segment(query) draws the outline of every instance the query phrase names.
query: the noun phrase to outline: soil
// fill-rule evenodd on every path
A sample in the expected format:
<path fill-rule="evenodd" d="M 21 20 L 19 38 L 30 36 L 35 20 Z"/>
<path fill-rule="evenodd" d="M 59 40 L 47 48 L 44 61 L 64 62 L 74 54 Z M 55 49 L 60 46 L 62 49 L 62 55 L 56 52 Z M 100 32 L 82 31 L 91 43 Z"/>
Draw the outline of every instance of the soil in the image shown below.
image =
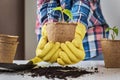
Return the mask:
<path fill-rule="evenodd" d="M 0 70 L 0 73 L 4 73 L 2 72 L 6 73 L 4 72 L 11 73 L 19 73 L 19 76 L 20 75 L 22 75 L 24 76 L 24 74 L 28 73 L 32 73 L 28 76 L 34 77 L 32 78 L 37 77 L 44 76 L 49 79 L 52 79 L 57 78 L 67 80 L 67 77 L 76 78 L 82 76 L 86 74 L 91 74 L 92 76 L 93 73 L 97 73 L 98 72 L 98 68 L 90 67 L 92 68 L 87 69 L 74 67 L 70 67 L 66 66 L 66 67 L 56 66 L 54 66 L 50 67 L 39 67 L 34 69 L 26 70 L 21 72 L 23 74 L 20 74 L 20 73 L 19 71 L 13 71 L 15 72 L 7 71 Z"/>

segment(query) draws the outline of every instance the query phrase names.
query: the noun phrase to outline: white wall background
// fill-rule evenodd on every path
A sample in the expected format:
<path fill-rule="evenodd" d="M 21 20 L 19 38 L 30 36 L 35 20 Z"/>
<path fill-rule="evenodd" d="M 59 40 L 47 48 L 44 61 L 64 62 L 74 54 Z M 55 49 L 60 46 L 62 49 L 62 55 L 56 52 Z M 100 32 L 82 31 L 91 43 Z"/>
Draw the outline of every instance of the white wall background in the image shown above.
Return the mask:
<path fill-rule="evenodd" d="M 25 59 L 30 59 L 34 57 L 35 55 L 35 51 L 37 44 L 37 39 L 35 33 L 35 26 L 36 10 L 36 1 L 38 0 L 25 0 L 25 54 L 26 52 L 25 57 Z M 109 25 L 109 26 L 113 27 L 114 26 L 119 26 L 119 31 L 120 29 L 120 8 L 119 10 L 120 6 L 120 0 L 101 0 L 101 5 L 103 14 L 106 20 Z M 120 34 L 119 32 L 119 37 L 116 38 L 119 39 L 120 39 Z"/>
<path fill-rule="evenodd" d="M 106 20 L 110 27 L 117 26 L 119 26 L 119 32 L 120 30 L 120 8 L 119 10 L 120 6 L 120 0 L 101 0 L 101 5 L 103 14 Z M 120 39 L 120 32 L 119 35 L 116 39 Z"/>
<path fill-rule="evenodd" d="M 36 1 L 38 0 L 25 0 L 25 59 L 30 59 L 34 57 L 35 55 L 35 51 L 37 44 L 37 40 L 35 32 L 35 26 L 36 12 Z"/>

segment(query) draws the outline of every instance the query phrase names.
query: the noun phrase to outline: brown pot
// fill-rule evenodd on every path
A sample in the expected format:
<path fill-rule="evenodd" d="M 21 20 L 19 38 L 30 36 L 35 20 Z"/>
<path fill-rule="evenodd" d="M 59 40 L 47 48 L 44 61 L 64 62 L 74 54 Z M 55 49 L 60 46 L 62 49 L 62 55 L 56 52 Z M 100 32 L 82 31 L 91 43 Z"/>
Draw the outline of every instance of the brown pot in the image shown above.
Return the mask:
<path fill-rule="evenodd" d="M 105 66 L 105 67 L 110 68 L 120 68 L 120 40 L 112 40 L 102 39 L 101 42 L 102 49 L 104 58 Z"/>
<path fill-rule="evenodd" d="M 63 23 L 59 22 L 53 22 L 51 23 L 47 23 L 46 26 L 47 24 L 46 28 L 48 37 L 48 41 L 59 42 L 72 41 L 74 38 L 76 26 L 78 24 L 74 23 L 65 23 L 61 22 Z"/>
<path fill-rule="evenodd" d="M 17 46 L 19 42 L 17 41 L 18 37 L 19 36 L 14 36 L 2 34 L 0 34 L 0 63 L 12 63 L 14 59 L 16 52 Z"/>

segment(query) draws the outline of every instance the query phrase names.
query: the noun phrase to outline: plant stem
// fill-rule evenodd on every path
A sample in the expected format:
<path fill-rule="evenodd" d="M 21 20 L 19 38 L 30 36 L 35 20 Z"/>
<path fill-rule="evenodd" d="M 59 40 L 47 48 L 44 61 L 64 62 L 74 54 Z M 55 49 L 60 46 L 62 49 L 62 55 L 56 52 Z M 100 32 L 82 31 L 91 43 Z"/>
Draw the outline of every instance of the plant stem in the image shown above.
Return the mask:
<path fill-rule="evenodd" d="M 64 19 L 63 8 L 61 12 L 62 14 L 62 22 L 64 22 Z"/>
<path fill-rule="evenodd" d="M 115 34 L 113 30 L 112 40 L 116 39 L 115 38 Z"/>

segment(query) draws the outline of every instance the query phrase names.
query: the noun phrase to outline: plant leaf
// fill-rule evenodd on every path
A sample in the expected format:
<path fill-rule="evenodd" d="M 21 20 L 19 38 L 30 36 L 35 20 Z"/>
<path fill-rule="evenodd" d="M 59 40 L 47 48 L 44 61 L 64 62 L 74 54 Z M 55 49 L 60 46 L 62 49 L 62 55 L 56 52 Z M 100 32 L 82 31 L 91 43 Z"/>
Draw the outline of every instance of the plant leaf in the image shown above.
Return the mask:
<path fill-rule="evenodd" d="M 71 11 L 67 9 L 64 9 L 63 12 L 65 14 L 72 20 L 73 18 Z"/>
<path fill-rule="evenodd" d="M 116 27 L 113 28 L 114 33 L 118 36 L 118 28 Z"/>
<path fill-rule="evenodd" d="M 57 8 L 53 8 L 53 10 L 57 10 L 62 11 L 62 7 L 55 7 Z"/>
<path fill-rule="evenodd" d="M 105 31 L 107 32 L 111 30 L 113 33 L 111 35 L 113 41 L 117 35 L 118 36 L 119 31 L 117 26 L 115 26 L 111 28 L 109 26 Z M 116 35 L 116 36 L 115 37 L 115 35 Z"/>
<path fill-rule="evenodd" d="M 105 32 L 107 32 L 113 29 L 109 27 L 107 28 L 106 28 Z"/>

